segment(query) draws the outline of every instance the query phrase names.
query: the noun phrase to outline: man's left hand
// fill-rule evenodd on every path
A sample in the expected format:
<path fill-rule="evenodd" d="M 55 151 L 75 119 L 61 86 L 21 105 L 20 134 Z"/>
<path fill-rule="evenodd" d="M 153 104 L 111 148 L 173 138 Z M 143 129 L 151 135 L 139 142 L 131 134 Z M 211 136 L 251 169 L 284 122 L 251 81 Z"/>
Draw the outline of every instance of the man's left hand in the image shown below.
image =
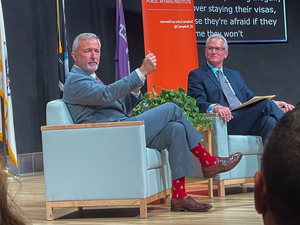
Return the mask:
<path fill-rule="evenodd" d="M 274 102 L 277 106 L 281 108 L 285 108 L 285 111 L 289 111 L 295 108 L 294 106 L 285 102 L 281 101 L 274 101 Z"/>

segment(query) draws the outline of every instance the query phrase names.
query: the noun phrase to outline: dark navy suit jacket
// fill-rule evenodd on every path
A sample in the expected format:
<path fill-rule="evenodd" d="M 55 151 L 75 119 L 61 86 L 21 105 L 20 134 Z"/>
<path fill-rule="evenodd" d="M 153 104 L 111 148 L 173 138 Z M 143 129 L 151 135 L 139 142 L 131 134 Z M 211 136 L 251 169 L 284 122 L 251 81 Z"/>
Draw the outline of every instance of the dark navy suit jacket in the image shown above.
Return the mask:
<path fill-rule="evenodd" d="M 232 111 L 233 119 L 227 124 L 228 134 L 235 135 L 257 135 L 262 137 L 263 143 L 267 138 L 269 133 L 273 128 L 278 120 L 283 115 L 283 111 L 271 100 L 266 99 L 251 105 Z M 198 106 L 201 112 L 206 112 L 207 108 L 213 103 L 225 106 L 229 105 L 219 82 L 210 67 L 206 64 L 190 72 L 188 79 L 188 95 L 195 98 Z M 236 95 L 242 104 L 254 97 L 254 93 L 248 89 L 239 72 L 232 70 L 223 68 L 223 71 L 230 83 Z"/>
<path fill-rule="evenodd" d="M 225 106 L 229 105 L 221 87 L 220 83 L 211 69 L 206 63 L 205 65 L 193 70 L 189 73 L 188 80 L 188 89 L 187 94 L 196 99 L 197 105 L 201 112 L 206 112 L 207 108 L 212 104 L 219 104 Z M 239 72 L 229 69 L 223 68 L 223 72 L 229 81 L 236 95 L 242 104 L 254 97 L 254 93 L 247 87 L 242 77 Z"/>

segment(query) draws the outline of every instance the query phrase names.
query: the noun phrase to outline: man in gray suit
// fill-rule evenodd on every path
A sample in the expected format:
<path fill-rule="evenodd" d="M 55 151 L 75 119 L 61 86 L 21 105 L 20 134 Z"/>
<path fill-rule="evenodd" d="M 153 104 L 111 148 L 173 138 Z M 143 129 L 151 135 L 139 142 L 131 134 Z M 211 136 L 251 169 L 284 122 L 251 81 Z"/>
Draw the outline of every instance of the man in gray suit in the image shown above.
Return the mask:
<path fill-rule="evenodd" d="M 211 177 L 215 176 L 219 173 L 228 171 L 237 165 L 243 154 L 237 153 L 223 158 L 210 155 L 200 144 L 201 134 L 191 125 L 183 114 L 180 108 L 173 104 L 166 104 L 147 111 L 135 117 L 128 117 L 127 115 L 142 98 L 140 89 L 144 84 L 147 75 L 151 74 L 156 68 L 156 58 L 153 53 L 149 53 L 144 59 L 140 67 L 127 76 L 120 80 L 108 85 L 103 84 L 97 77 L 95 73 L 98 67 L 100 60 L 100 54 L 101 44 L 99 39 L 96 35 L 89 33 L 84 33 L 77 36 L 73 43 L 73 50 L 72 54 L 75 64 L 72 69 L 67 75 L 64 87 L 63 101 L 65 102 L 75 123 L 113 122 L 122 121 L 144 121 L 147 147 L 159 150 L 167 148 L 169 153 L 170 166 L 172 174 L 173 196 L 171 202 L 171 211 L 195 211 L 200 212 L 207 211 L 213 207 L 209 204 L 200 204 L 185 193 L 185 176 L 195 172 L 190 155 L 190 151 L 198 158 L 201 164 L 204 177 Z"/>

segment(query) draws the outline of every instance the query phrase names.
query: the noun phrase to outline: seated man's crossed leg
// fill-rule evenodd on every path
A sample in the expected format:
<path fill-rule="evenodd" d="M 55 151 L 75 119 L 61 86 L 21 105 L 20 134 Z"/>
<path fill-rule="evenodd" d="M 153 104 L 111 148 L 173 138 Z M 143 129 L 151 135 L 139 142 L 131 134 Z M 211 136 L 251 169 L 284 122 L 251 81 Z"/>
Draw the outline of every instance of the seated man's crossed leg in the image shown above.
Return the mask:
<path fill-rule="evenodd" d="M 160 150 L 167 148 L 169 153 L 169 159 L 172 176 L 172 188 L 173 194 L 171 202 L 171 211 L 199 211 L 197 212 L 207 211 L 213 207 L 209 204 L 200 204 L 186 194 L 185 185 L 185 177 L 195 171 L 190 154 L 190 152 L 196 156 L 202 167 L 202 171 L 205 178 L 210 178 L 215 176 L 220 173 L 228 171 L 235 167 L 238 164 L 242 157 L 242 153 L 236 153 L 228 157 L 217 157 L 209 154 L 205 148 L 203 148 L 200 142 L 202 136 L 190 123 L 177 105 L 171 103 L 167 103 L 158 107 L 154 108 L 139 115 L 128 119 L 125 121 L 136 120 L 141 120 L 145 122 L 146 141 L 147 147 L 154 148 Z"/>

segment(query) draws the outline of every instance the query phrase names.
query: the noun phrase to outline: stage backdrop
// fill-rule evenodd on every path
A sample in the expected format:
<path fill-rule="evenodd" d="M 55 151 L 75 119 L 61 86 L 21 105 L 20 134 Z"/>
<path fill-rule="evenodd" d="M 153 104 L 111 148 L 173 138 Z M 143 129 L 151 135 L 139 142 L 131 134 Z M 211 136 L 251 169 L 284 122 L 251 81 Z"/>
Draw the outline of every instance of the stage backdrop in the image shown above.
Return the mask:
<path fill-rule="evenodd" d="M 27 158 L 33 157 L 29 153 L 42 151 L 40 126 L 45 125 L 46 103 L 51 100 L 60 98 L 60 92 L 58 87 L 57 44 L 56 0 L 45 1 L 27 0 L 23 1 L 17 0 L 2 0 L 2 4 L 5 24 L 9 66 L 10 83 L 12 92 L 16 141 L 18 154 L 22 154 Z M 288 42 L 278 43 L 235 43 L 229 45 L 229 56 L 225 62 L 225 67 L 239 71 L 250 89 L 257 95 L 276 94 L 275 100 L 284 100 L 296 105 L 300 100 L 300 87 L 299 82 L 300 78 L 299 67 L 300 58 L 299 54 L 300 44 L 299 39 L 300 31 L 299 27 L 300 21 L 300 1 L 287 0 L 286 4 L 288 32 Z M 66 0 L 65 5 L 69 40 L 72 42 L 76 35 L 82 32 L 93 32 L 99 35 L 102 41 L 101 61 L 97 74 L 107 84 L 114 82 L 115 78 L 115 22 L 116 2 L 111 0 Z M 130 66 L 133 70 L 141 65 L 144 54 L 144 46 L 142 12 L 142 0 L 123 0 L 124 11 L 126 23 L 128 42 L 128 46 L 130 53 Z M 198 50 L 199 64 L 203 65 L 206 61 L 204 54 L 204 44 L 197 44 Z M 176 75 L 168 73 L 170 81 Z M 162 63 L 159 57 L 158 64 L 158 72 Z M 70 67 L 74 62 L 70 56 Z M 0 155 L 2 146 L 0 141 Z M 26 164 L 25 170 L 30 165 Z"/>
<path fill-rule="evenodd" d="M 153 53 L 157 56 L 157 70 L 152 74 L 147 77 L 147 83 L 148 91 L 151 91 L 153 85 L 159 86 L 166 89 L 176 89 L 180 87 L 186 90 L 187 86 L 187 74 L 193 69 L 198 67 L 197 45 L 196 42 L 194 18 L 193 0 L 170 0 L 166 1 L 152 0 L 142 0 L 143 21 L 144 27 L 144 38 L 145 52 L 146 56 L 149 51 Z"/>

